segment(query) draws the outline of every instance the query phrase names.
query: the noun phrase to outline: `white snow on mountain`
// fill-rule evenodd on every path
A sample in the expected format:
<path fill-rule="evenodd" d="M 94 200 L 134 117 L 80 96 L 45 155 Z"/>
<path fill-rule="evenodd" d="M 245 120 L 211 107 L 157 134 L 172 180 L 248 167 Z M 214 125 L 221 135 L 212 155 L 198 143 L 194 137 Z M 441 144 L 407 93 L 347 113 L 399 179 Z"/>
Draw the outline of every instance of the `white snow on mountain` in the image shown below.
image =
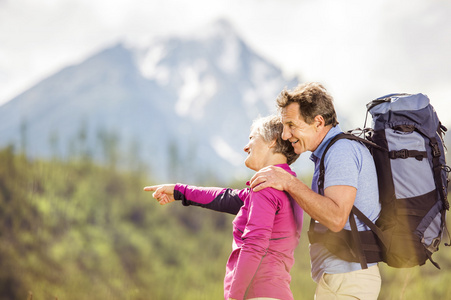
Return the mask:
<path fill-rule="evenodd" d="M 203 60 L 199 60 L 191 66 L 183 67 L 179 72 L 181 75 L 183 82 L 178 94 L 178 98 L 175 108 L 178 115 L 185 116 L 191 115 L 194 119 L 201 119 L 204 113 L 203 108 L 206 104 L 216 92 L 216 80 L 211 76 L 204 76 L 202 79 L 201 74 L 206 70 L 206 62 Z"/>
<path fill-rule="evenodd" d="M 150 80 L 156 80 L 159 84 L 164 86 L 169 83 L 170 69 L 163 65 L 158 64 L 165 55 L 166 51 L 165 47 L 163 43 L 153 43 L 151 45 L 136 51 L 137 64 L 143 76 L 144 77 Z"/>
<path fill-rule="evenodd" d="M 226 36 L 224 42 L 225 47 L 223 49 L 222 53 L 218 57 L 218 64 L 226 74 L 233 74 L 238 71 L 239 64 L 240 46 L 238 41 L 236 37 L 230 37 Z"/>

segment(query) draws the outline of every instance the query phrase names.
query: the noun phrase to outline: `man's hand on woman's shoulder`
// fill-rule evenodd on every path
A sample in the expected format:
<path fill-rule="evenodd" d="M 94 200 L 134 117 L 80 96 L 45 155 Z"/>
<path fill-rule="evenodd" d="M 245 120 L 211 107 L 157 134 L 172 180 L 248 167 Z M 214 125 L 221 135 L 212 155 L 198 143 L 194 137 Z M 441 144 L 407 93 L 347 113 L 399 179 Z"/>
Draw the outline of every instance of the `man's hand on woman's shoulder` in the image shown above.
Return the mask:
<path fill-rule="evenodd" d="M 251 178 L 250 183 L 250 187 L 256 192 L 268 187 L 272 187 L 272 188 L 283 191 L 287 189 L 287 183 L 295 177 L 283 169 L 279 167 L 275 166 L 270 166 L 263 168 L 259 171 Z"/>

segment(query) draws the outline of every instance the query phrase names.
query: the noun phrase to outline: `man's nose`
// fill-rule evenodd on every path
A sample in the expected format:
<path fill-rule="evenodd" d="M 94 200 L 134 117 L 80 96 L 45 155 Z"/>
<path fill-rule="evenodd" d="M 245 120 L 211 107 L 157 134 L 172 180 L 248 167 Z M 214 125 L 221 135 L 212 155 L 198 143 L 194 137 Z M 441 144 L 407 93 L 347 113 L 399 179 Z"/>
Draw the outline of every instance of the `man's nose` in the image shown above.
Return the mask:
<path fill-rule="evenodd" d="M 287 140 L 291 137 L 291 133 L 290 130 L 289 130 L 285 127 L 284 126 L 282 134 L 282 138 L 283 140 Z"/>

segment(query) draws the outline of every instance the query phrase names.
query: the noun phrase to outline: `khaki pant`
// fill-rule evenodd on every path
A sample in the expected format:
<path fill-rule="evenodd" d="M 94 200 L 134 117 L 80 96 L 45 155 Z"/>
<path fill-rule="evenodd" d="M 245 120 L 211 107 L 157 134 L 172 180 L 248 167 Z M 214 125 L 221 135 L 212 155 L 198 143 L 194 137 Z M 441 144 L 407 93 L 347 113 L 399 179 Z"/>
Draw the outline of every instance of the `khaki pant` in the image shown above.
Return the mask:
<path fill-rule="evenodd" d="M 378 266 L 376 265 L 367 269 L 338 274 L 324 274 L 317 286 L 315 297 L 316 300 L 324 300 L 335 299 L 339 300 L 350 299 L 377 300 L 381 286 L 381 278 Z"/>

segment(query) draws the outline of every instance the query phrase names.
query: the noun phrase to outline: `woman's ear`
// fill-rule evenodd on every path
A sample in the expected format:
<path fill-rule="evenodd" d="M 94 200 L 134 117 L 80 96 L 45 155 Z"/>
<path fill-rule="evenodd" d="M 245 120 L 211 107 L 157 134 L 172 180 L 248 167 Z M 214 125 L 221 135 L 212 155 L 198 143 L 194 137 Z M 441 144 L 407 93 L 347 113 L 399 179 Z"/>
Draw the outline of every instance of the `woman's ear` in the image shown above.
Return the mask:
<path fill-rule="evenodd" d="M 277 142 L 277 141 L 275 138 L 270 144 L 269 142 L 268 148 L 274 148 L 276 146 Z"/>

